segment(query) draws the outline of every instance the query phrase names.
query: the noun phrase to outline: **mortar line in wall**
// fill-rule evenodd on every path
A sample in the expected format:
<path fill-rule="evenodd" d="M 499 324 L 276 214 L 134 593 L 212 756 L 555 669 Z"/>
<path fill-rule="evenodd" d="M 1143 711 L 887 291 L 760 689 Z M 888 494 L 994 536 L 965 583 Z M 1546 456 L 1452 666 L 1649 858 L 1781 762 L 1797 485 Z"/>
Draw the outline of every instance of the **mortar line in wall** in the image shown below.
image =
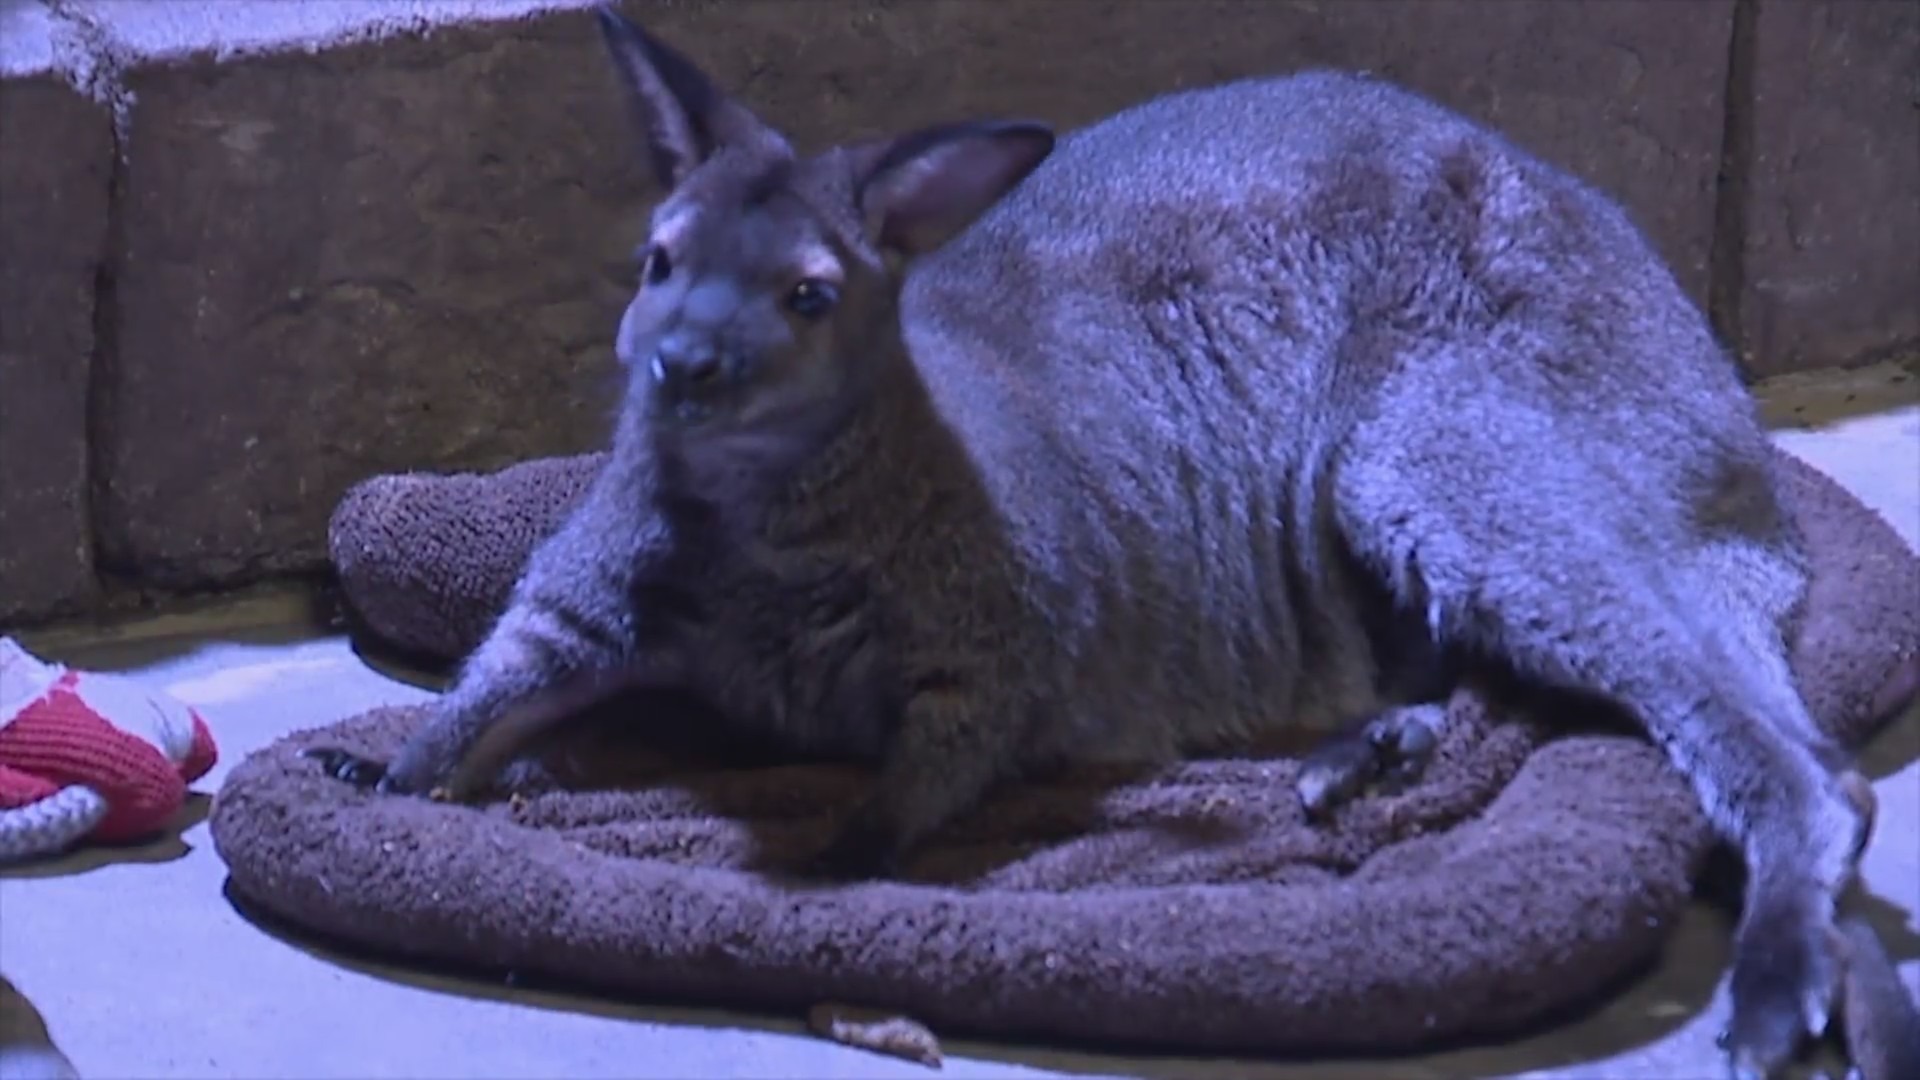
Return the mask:
<path fill-rule="evenodd" d="M 127 122 L 131 102 L 114 47 L 106 31 L 83 12 L 69 7 L 65 0 L 43 0 L 53 19 L 67 27 L 86 51 L 84 67 L 71 73 L 85 91 L 110 111 L 106 219 L 92 287 L 92 344 L 85 384 L 83 517 L 86 523 L 90 567 L 97 591 L 103 595 L 114 590 L 117 575 L 112 572 L 102 522 L 101 493 L 112 477 L 103 449 L 109 433 L 114 379 L 119 361 L 118 274 L 125 252 L 123 204 L 127 187 Z"/>
<path fill-rule="evenodd" d="M 1743 348 L 1743 322 L 1746 274 L 1749 180 L 1754 163 L 1754 71 L 1757 60 L 1756 24 L 1763 0 L 1734 0 L 1723 99 L 1723 120 L 1716 180 L 1709 260 L 1708 312 L 1714 330 L 1724 344 L 1746 382 L 1752 383 L 1752 365 Z"/>
<path fill-rule="evenodd" d="M 107 218 L 103 248 L 95 272 L 93 322 L 93 356 L 88 375 L 86 401 L 87 520 L 93 552 L 93 569 L 97 584 L 104 588 L 110 586 L 110 559 L 102 519 L 103 494 L 113 475 L 107 455 L 119 361 L 119 326 L 118 273 L 125 248 L 122 203 L 127 185 L 123 142 L 116 129 L 109 177 Z"/>

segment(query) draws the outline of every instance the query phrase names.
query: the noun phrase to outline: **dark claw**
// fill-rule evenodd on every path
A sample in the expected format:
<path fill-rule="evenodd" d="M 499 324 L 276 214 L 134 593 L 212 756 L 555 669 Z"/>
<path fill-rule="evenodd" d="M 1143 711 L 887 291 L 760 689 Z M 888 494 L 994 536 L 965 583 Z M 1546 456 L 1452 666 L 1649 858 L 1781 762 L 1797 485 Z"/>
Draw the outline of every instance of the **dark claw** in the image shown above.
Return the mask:
<path fill-rule="evenodd" d="M 1372 726 L 1373 740 L 1381 755 L 1382 781 L 1394 791 L 1401 791 L 1416 785 L 1423 776 L 1438 750 L 1440 740 L 1437 732 L 1414 710 L 1405 710 L 1376 721 Z"/>
<path fill-rule="evenodd" d="M 383 789 L 387 776 L 386 764 L 340 748 L 322 747 L 306 749 L 300 756 L 319 761 L 325 775 L 358 788 L 377 790 Z"/>
<path fill-rule="evenodd" d="M 1315 750 L 1303 761 L 1297 787 L 1304 808 L 1310 820 L 1323 820 L 1339 807 L 1353 800 L 1377 777 L 1380 759 L 1375 747 L 1368 740 L 1343 737 L 1331 740 Z"/>
<path fill-rule="evenodd" d="M 1419 780 L 1438 745 L 1438 740 L 1426 725 L 1412 721 L 1395 723 L 1375 723 L 1369 727 L 1369 741 L 1376 751 L 1381 769 L 1376 785 L 1384 794 L 1398 794 L 1414 786 Z"/>
<path fill-rule="evenodd" d="M 1418 784 L 1439 745 L 1438 733 L 1412 711 L 1399 711 L 1378 716 L 1357 732 L 1335 736 L 1307 755 L 1296 786 L 1303 806 L 1310 820 L 1324 820 L 1341 806 L 1353 801 L 1370 787 L 1384 795 L 1400 794 Z"/>

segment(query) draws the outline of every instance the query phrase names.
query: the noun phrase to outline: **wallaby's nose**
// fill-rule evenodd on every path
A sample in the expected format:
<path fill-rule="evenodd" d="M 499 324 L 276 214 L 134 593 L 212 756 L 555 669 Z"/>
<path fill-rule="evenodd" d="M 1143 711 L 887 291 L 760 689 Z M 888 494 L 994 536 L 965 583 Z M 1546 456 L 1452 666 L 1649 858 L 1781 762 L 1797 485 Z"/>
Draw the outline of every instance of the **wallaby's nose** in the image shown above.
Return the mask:
<path fill-rule="evenodd" d="M 682 387 L 698 387 L 713 382 L 722 371 L 721 359 L 717 351 L 710 348 L 675 348 L 662 345 L 652 360 L 652 373 L 656 382 L 665 385 L 670 383 Z"/>

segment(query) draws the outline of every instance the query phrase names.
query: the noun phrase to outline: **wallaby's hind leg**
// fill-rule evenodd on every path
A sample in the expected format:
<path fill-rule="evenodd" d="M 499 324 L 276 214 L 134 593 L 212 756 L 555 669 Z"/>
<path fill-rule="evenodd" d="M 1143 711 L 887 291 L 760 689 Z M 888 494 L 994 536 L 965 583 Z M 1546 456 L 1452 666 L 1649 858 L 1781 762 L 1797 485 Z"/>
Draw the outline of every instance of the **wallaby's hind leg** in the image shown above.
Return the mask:
<path fill-rule="evenodd" d="M 1525 679 L 1608 699 L 1625 708 L 1691 783 L 1714 826 L 1743 856 L 1749 875 L 1731 975 L 1733 1018 L 1724 1042 L 1736 1077 L 1768 1077 L 1795 1055 L 1804 1036 L 1825 1030 L 1841 970 L 1834 905 L 1850 876 L 1859 838 L 1859 815 L 1803 733 L 1811 729 L 1794 688 L 1770 683 L 1788 670 L 1779 656 L 1747 656 L 1755 635 L 1723 633 L 1714 623 L 1738 605 L 1739 589 L 1729 589 L 1704 606 L 1696 590 L 1716 587 L 1711 580 L 1674 568 L 1696 565 L 1686 551 L 1659 551 L 1648 537 L 1687 535 L 1684 527 L 1662 528 L 1660 505 L 1637 505 L 1571 456 L 1553 461 L 1476 451 L 1471 430 L 1413 431 L 1423 422 L 1402 417 L 1402 430 L 1353 442 L 1370 450 L 1345 463 L 1335 482 L 1335 512 L 1354 549 L 1379 570 L 1403 602 L 1435 610 L 1443 643 L 1499 656 Z"/>
<path fill-rule="evenodd" d="M 1352 730 L 1330 738 L 1305 757 L 1295 787 L 1309 818 L 1324 818 L 1371 787 L 1392 794 L 1418 781 L 1438 748 L 1448 717 L 1446 703 L 1426 703 L 1390 709 Z"/>

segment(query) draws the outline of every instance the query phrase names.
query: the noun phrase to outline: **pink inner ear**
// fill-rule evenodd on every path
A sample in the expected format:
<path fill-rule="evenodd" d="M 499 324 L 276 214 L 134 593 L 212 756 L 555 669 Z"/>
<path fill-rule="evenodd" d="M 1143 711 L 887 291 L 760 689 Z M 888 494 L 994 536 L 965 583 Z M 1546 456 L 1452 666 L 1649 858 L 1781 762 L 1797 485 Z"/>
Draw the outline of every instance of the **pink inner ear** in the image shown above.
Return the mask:
<path fill-rule="evenodd" d="M 964 227 L 1021 181 L 1051 151 L 1052 137 L 1041 128 L 973 132 L 940 142 L 874 178 L 865 194 L 869 220 L 880 217 L 880 243 L 912 252 L 928 250 Z"/>
<path fill-rule="evenodd" d="M 933 149 L 923 156 L 898 167 L 885 180 L 887 203 L 892 214 L 914 217 L 940 214 L 944 207 L 967 197 L 969 162 L 950 145 Z"/>

